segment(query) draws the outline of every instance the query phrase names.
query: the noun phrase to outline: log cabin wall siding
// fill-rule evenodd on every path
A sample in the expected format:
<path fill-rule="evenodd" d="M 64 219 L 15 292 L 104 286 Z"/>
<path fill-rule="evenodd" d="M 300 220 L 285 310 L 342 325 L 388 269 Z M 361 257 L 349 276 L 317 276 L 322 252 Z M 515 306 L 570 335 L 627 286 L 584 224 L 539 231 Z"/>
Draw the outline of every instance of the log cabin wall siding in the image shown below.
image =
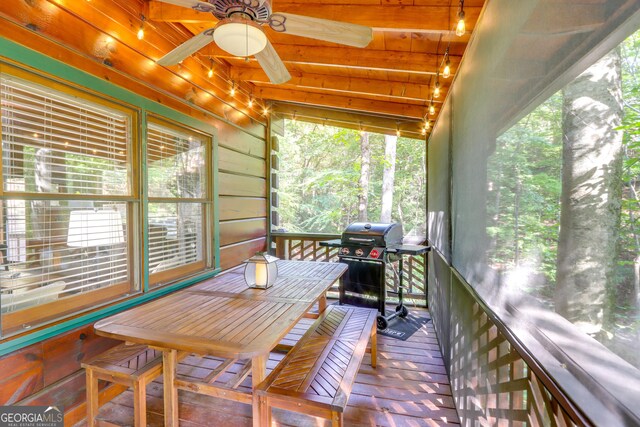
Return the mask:
<path fill-rule="evenodd" d="M 143 1 L 107 0 L 68 2 L 57 4 L 43 0 L 11 0 L 0 2 L 0 37 L 128 90 L 152 102 L 159 103 L 207 124 L 215 126 L 217 130 L 218 179 L 217 183 L 220 257 L 219 262 L 222 269 L 233 267 L 265 247 L 267 233 L 266 146 L 266 123 L 258 114 L 241 108 L 225 89 L 228 82 L 218 76 L 211 80 L 200 79 L 196 76 L 190 81 L 174 69 L 170 70 L 154 65 L 149 56 L 168 51 L 176 45 L 180 31 L 168 23 L 154 23 L 145 27 L 145 39 L 142 44 L 135 37 L 144 5 Z M 65 425 L 71 424 L 84 417 L 84 374 L 79 364 L 117 344 L 112 340 L 96 336 L 91 323 L 0 357 L 0 404 L 57 404 L 65 407 Z M 201 66 L 196 58 L 188 58 L 179 71 L 187 73 Z M 1 50 L 0 58 L 21 66 L 20 58 L 10 51 Z M 44 73 L 65 80 L 59 69 L 33 67 L 34 71 Z M 109 40 L 107 34 L 118 34 Z M 89 22 L 79 16 L 91 17 Z"/>

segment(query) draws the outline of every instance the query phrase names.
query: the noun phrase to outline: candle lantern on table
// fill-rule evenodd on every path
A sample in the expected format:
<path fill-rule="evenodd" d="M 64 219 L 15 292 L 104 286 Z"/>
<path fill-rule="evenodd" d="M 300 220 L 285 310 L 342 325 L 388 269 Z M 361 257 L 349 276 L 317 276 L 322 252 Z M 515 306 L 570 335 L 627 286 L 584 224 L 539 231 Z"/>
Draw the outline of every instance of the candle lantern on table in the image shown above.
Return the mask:
<path fill-rule="evenodd" d="M 258 253 L 251 258 L 245 261 L 244 279 L 247 284 L 250 288 L 266 289 L 272 286 L 276 279 L 278 272 L 276 262 L 279 258 L 263 253 Z"/>

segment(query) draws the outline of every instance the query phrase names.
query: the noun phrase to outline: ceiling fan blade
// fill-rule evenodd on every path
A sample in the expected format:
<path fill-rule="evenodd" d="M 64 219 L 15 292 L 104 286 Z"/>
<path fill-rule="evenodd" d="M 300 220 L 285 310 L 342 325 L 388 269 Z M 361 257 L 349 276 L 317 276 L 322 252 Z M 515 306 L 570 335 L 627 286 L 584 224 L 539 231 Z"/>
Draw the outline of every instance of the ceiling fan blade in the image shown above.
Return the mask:
<path fill-rule="evenodd" d="M 156 0 L 158 1 L 184 7 L 191 8 L 198 7 L 201 3 L 205 3 L 209 4 L 205 0 L 205 2 L 197 0 Z"/>
<path fill-rule="evenodd" d="M 284 17 L 284 32 L 290 34 L 326 41 L 357 47 L 366 47 L 371 41 L 373 37 L 373 31 L 370 27 L 342 22 L 285 13 L 277 13 L 272 15 L 274 24 L 279 25 L 279 17 Z"/>
<path fill-rule="evenodd" d="M 207 29 L 178 46 L 158 60 L 157 64 L 165 66 L 174 65 L 191 55 L 213 41 L 213 29 Z"/>
<path fill-rule="evenodd" d="M 255 57 L 273 84 L 281 84 L 286 82 L 291 79 L 291 77 L 287 69 L 270 42 L 268 40 L 266 47 L 260 52 L 255 55 Z"/>

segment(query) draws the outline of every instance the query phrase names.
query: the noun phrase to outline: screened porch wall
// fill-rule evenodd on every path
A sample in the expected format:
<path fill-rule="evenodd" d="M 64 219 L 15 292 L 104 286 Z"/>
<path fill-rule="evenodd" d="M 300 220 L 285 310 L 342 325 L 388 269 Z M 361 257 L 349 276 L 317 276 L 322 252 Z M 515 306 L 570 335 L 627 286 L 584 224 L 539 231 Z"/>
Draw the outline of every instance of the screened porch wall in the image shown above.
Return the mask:
<path fill-rule="evenodd" d="M 451 379 L 452 390 L 463 425 L 588 425 L 627 426 L 640 424 L 639 395 L 635 387 L 640 381 L 638 370 L 552 311 L 542 309 L 522 292 L 514 293 L 515 284 L 489 267 L 488 247 L 493 243 L 486 229 L 491 222 L 487 209 L 488 180 L 487 165 L 495 150 L 498 137 L 640 27 L 640 4 L 636 1 L 583 2 L 490 0 L 487 4 L 428 144 L 429 189 L 428 194 L 429 242 L 435 248 L 429 255 L 429 307 Z"/>

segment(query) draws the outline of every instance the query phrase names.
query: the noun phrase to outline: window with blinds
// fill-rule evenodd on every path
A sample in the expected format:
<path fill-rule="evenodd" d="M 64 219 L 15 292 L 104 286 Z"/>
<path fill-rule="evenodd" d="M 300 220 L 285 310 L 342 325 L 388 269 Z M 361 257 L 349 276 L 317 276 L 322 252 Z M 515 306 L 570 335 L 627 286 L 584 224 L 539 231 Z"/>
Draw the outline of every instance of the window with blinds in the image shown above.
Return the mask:
<path fill-rule="evenodd" d="M 208 152 L 210 145 L 210 137 L 186 128 L 156 120 L 150 120 L 147 132 L 147 148 L 148 226 L 149 245 L 148 256 L 151 285 L 157 285 L 205 268 L 208 248 L 206 243 L 212 240 L 205 237 L 209 229 L 205 220 L 210 200 L 208 178 L 211 174 Z"/>
<path fill-rule="evenodd" d="M 0 303 L 2 318 L 2 336 L 9 335 L 53 319 L 110 301 L 134 290 L 129 253 L 134 199 L 131 172 L 130 152 L 133 140 L 132 127 L 135 112 L 70 88 L 56 90 L 30 80 L 3 73 L 0 77 L 0 90 L 2 130 L 2 192 L 0 200 Z"/>

